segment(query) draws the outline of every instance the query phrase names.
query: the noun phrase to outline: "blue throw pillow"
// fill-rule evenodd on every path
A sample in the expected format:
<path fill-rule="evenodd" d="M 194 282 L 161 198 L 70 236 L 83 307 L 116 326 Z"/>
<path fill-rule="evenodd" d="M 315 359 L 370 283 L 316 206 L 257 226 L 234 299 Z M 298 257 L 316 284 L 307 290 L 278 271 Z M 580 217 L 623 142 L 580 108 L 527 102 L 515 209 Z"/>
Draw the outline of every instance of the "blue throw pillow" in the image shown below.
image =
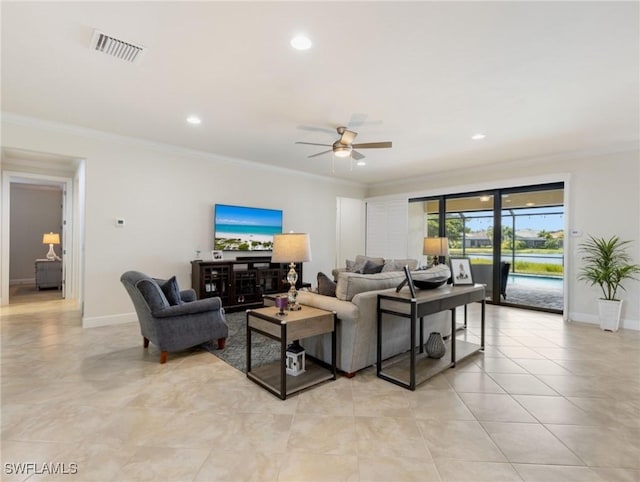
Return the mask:
<path fill-rule="evenodd" d="M 175 305 L 184 304 L 180 296 L 180 290 L 175 276 L 172 276 L 171 278 L 163 282 L 162 280 L 158 280 L 161 289 L 170 305 Z"/>
<path fill-rule="evenodd" d="M 363 270 L 363 274 L 374 274 L 379 273 L 383 270 L 384 265 L 379 264 L 371 260 L 367 260 L 367 261 L 364 266 Z"/>

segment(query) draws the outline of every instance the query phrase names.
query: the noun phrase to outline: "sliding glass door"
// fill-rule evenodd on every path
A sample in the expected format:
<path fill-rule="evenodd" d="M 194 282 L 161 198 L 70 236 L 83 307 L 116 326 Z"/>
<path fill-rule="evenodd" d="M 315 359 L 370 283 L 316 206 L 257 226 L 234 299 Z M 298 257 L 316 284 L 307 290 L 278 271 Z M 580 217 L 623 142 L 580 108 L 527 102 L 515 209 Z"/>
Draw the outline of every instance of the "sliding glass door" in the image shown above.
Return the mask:
<path fill-rule="evenodd" d="M 411 200 L 411 202 L 420 202 L 424 209 L 422 216 L 423 227 L 422 235 L 429 237 L 444 236 L 448 237 L 450 258 L 462 257 L 470 258 L 474 281 L 487 285 L 487 299 L 492 303 L 555 312 L 563 312 L 564 231 L 564 187 L 562 183 L 484 191 Z"/>
<path fill-rule="evenodd" d="M 487 299 L 492 300 L 494 245 L 495 240 L 493 228 L 494 224 L 494 194 L 470 195 L 469 196 L 451 197 L 446 197 L 445 228 L 445 234 L 449 241 L 451 259 L 462 257 L 470 259 L 474 282 L 483 283 L 487 285 Z"/>
<path fill-rule="evenodd" d="M 542 188 L 535 190 L 504 190 L 501 194 L 501 228 L 502 238 L 500 258 L 504 264 L 510 264 L 509 275 L 505 278 L 506 286 L 506 303 L 551 311 L 563 311 L 564 235 L 563 228 L 564 224 L 563 187 L 555 187 L 548 189 Z"/>

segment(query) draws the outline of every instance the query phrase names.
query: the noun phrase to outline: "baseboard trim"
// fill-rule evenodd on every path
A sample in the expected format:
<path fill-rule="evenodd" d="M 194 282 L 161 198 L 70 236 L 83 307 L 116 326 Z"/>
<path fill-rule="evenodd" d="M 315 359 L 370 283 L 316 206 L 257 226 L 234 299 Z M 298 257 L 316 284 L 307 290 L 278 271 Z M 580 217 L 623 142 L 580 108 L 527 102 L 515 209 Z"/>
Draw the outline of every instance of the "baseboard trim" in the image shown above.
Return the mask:
<path fill-rule="evenodd" d="M 122 314 L 101 316 L 95 317 L 83 317 L 82 322 L 83 328 L 89 328 L 122 324 L 133 322 L 137 322 L 138 320 L 136 312 Z"/>
<path fill-rule="evenodd" d="M 596 325 L 599 326 L 600 323 L 597 315 L 581 313 L 571 312 L 569 320 L 572 321 Z M 620 320 L 620 327 L 624 329 L 640 331 L 640 320 L 634 320 L 624 318 Z"/>
<path fill-rule="evenodd" d="M 9 282 L 9 286 L 20 285 L 24 285 L 31 284 L 35 285 L 36 283 L 36 279 L 34 278 L 26 278 L 24 279 L 11 279 Z"/>

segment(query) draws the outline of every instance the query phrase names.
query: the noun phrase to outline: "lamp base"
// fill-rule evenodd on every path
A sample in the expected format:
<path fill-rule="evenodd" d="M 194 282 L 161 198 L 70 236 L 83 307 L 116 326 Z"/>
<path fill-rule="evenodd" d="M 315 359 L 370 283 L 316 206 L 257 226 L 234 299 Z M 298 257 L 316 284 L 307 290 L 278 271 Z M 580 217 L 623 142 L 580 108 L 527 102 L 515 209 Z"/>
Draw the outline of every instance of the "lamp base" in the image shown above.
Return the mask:
<path fill-rule="evenodd" d="M 297 295 L 296 285 L 298 278 L 298 276 L 295 270 L 295 263 L 291 262 L 289 266 L 289 271 L 287 275 L 287 282 L 291 285 L 287 294 L 288 300 L 289 310 L 293 312 L 295 305 L 299 306 L 296 301 Z"/>
<path fill-rule="evenodd" d="M 59 259 L 54 250 L 54 245 L 52 244 L 49 245 L 49 250 L 46 256 L 46 259 L 50 261 L 52 261 L 59 260 Z"/>

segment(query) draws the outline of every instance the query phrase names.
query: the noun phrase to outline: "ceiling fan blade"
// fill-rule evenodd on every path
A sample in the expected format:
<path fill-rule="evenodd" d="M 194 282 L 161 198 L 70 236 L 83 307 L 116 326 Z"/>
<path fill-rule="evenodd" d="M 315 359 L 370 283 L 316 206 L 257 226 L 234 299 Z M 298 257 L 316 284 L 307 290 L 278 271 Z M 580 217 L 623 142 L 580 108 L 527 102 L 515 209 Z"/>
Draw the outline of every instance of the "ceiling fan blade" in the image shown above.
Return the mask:
<path fill-rule="evenodd" d="M 304 142 L 298 141 L 294 143 L 297 144 L 302 144 L 307 145 L 322 146 L 329 147 L 333 146 L 330 144 L 316 143 Z"/>
<path fill-rule="evenodd" d="M 363 149 L 370 148 L 390 148 L 392 147 L 392 143 L 391 141 L 387 141 L 385 142 L 375 142 L 367 143 L 353 144 L 352 147 L 355 148 L 359 148 Z"/>
<path fill-rule="evenodd" d="M 332 152 L 333 149 L 331 149 L 318 153 L 308 156 L 308 158 L 311 158 L 319 156 L 327 153 Z"/>
<path fill-rule="evenodd" d="M 299 125 L 297 129 L 315 132 L 322 132 L 327 133 L 331 135 L 335 135 L 335 129 L 326 128 L 322 127 L 311 126 Z"/>
<path fill-rule="evenodd" d="M 368 115 L 363 113 L 354 113 L 351 118 L 347 125 L 348 128 L 356 128 L 364 126 L 382 125 L 382 120 L 368 120 Z"/>
<path fill-rule="evenodd" d="M 365 156 L 357 151 L 353 150 L 352 149 L 351 154 L 352 159 L 356 160 L 360 160 L 364 158 L 365 158 Z"/>
<path fill-rule="evenodd" d="M 351 128 L 359 127 L 363 125 L 366 121 L 368 117 L 368 115 L 363 113 L 353 113 L 350 120 L 347 125 Z"/>

